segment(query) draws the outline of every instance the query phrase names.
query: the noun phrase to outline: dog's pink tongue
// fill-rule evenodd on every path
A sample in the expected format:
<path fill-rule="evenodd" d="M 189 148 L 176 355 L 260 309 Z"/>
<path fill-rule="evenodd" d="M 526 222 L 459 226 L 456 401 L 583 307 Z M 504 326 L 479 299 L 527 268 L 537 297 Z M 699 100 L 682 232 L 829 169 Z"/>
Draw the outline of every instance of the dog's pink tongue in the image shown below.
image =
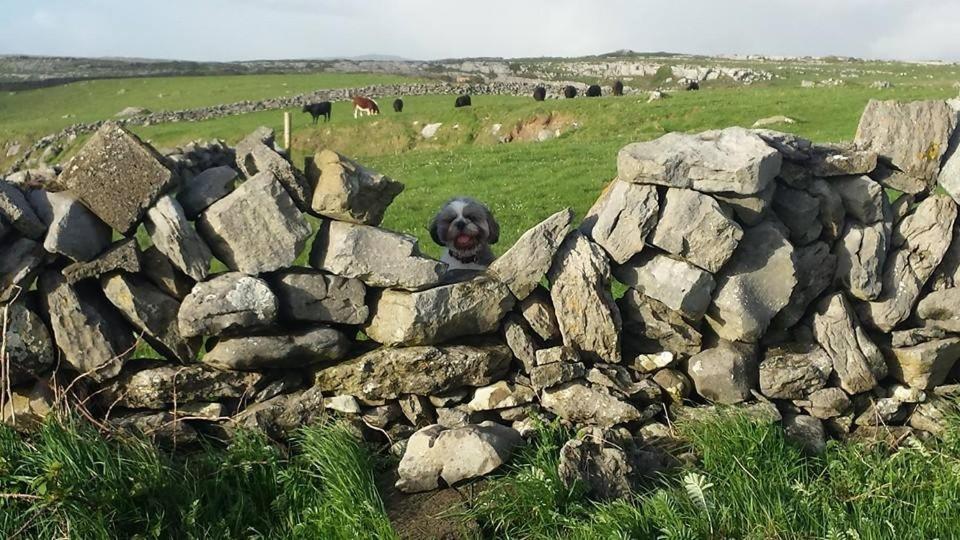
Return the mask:
<path fill-rule="evenodd" d="M 455 244 L 459 247 L 468 247 L 472 244 L 473 240 L 471 236 L 464 234 L 462 234 L 457 236 L 455 240 Z"/>

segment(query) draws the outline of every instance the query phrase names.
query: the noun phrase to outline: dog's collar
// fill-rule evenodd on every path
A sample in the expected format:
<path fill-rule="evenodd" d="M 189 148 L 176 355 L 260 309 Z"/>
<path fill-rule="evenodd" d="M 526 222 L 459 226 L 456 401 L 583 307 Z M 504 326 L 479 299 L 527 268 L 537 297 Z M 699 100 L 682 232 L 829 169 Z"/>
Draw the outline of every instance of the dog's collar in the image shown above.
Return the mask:
<path fill-rule="evenodd" d="M 467 264 L 471 264 L 476 262 L 477 258 L 477 253 L 467 257 L 461 257 L 457 255 L 454 251 L 449 251 L 450 255 L 455 259 L 462 263 Z"/>

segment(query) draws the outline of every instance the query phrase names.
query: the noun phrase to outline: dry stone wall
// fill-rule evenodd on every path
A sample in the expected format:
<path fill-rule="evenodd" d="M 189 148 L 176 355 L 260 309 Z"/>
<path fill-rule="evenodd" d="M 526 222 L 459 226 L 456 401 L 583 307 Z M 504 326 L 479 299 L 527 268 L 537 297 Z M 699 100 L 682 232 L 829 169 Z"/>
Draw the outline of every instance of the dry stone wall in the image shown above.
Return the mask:
<path fill-rule="evenodd" d="M 258 428 L 276 438 L 330 415 L 342 416 L 364 436 L 384 443 L 401 457 L 399 487 L 412 492 L 483 475 L 503 464 L 539 418 L 553 418 L 585 429 L 562 450 L 561 478 L 584 481 L 599 496 L 624 494 L 638 477 L 669 463 L 650 443 L 669 436 L 668 420 L 722 404 L 740 406 L 783 425 L 810 450 L 822 449 L 826 437 L 937 435 L 960 385 L 960 246 L 957 105 L 931 101 L 914 103 L 874 102 L 867 107 L 854 145 L 824 146 L 784 133 L 735 127 L 697 134 L 674 134 L 625 146 L 618 154 L 618 174 L 581 222 L 564 209 L 532 228 L 484 273 L 452 279 L 442 263 L 421 253 L 416 239 L 379 227 L 384 213 L 404 185 L 332 151 L 319 151 L 301 171 L 276 150 L 270 130 L 259 129 L 231 150 L 218 143 L 217 159 L 165 158 L 117 124 L 105 123 L 72 161 L 42 189 L 0 181 L 0 299 L 3 310 L 3 420 L 24 429 L 59 409 L 79 406 L 106 429 L 139 430 L 167 444 L 186 445 L 202 436 L 227 437 L 238 428 Z M 160 358 L 137 358 L 137 341 L 148 343 Z M 132 236 L 141 224 L 152 245 L 144 250 Z M 614 279 L 628 287 L 620 299 L 611 294 Z M 883 188 L 907 191 L 891 203 Z M 230 271 L 210 274 L 214 257 Z M 111 244 L 109 230 L 131 236 Z"/>

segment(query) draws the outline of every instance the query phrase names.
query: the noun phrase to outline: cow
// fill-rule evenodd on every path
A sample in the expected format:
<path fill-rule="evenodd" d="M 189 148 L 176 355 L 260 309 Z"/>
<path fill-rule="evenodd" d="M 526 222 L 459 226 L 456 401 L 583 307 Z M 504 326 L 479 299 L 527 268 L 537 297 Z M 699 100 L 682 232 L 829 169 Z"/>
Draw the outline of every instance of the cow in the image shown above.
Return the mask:
<path fill-rule="evenodd" d="M 354 106 L 354 117 L 356 118 L 360 115 L 366 114 L 367 115 L 378 115 L 380 112 L 378 104 L 373 100 L 369 98 L 361 96 L 355 96 L 351 99 Z"/>
<path fill-rule="evenodd" d="M 700 90 L 700 86 L 698 81 L 694 80 L 690 80 L 687 84 L 685 88 L 688 91 L 695 91 Z"/>
<path fill-rule="evenodd" d="M 624 87 L 623 82 L 618 80 L 613 83 L 612 92 L 614 96 L 622 96 Z"/>
<path fill-rule="evenodd" d="M 325 122 L 329 122 L 331 115 L 331 108 L 332 106 L 330 101 L 323 101 L 321 102 L 304 105 L 302 112 L 311 114 L 314 124 L 318 123 L 319 116 L 323 116 L 325 118 Z"/>
<path fill-rule="evenodd" d="M 464 94 L 456 98 L 455 104 L 455 108 L 468 107 L 472 105 L 471 100 L 471 96 Z"/>
<path fill-rule="evenodd" d="M 543 86 L 539 86 L 534 89 L 533 93 L 533 97 L 535 101 L 544 101 L 546 96 L 546 90 Z"/>
<path fill-rule="evenodd" d="M 564 94 L 565 98 L 570 99 L 577 97 L 577 90 L 573 85 L 569 85 L 564 87 Z"/>
<path fill-rule="evenodd" d="M 393 110 L 398 113 L 402 112 L 404 104 L 403 100 L 399 98 L 398 98 L 393 101 Z"/>
<path fill-rule="evenodd" d="M 597 97 L 601 96 L 601 87 L 595 84 L 589 86 L 586 92 L 586 97 Z"/>

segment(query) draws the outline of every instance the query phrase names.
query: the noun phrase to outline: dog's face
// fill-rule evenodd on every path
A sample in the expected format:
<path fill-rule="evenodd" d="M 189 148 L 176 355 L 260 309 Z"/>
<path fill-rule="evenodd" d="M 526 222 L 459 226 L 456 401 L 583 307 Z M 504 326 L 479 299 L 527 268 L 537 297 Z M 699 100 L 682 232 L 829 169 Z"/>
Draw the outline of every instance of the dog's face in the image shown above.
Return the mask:
<path fill-rule="evenodd" d="M 438 244 L 446 247 L 453 253 L 461 258 L 468 257 L 476 254 L 487 245 L 494 244 L 499 240 L 499 226 L 489 209 L 481 203 L 473 199 L 462 197 L 450 200 L 442 207 L 429 226 L 431 237 Z"/>

